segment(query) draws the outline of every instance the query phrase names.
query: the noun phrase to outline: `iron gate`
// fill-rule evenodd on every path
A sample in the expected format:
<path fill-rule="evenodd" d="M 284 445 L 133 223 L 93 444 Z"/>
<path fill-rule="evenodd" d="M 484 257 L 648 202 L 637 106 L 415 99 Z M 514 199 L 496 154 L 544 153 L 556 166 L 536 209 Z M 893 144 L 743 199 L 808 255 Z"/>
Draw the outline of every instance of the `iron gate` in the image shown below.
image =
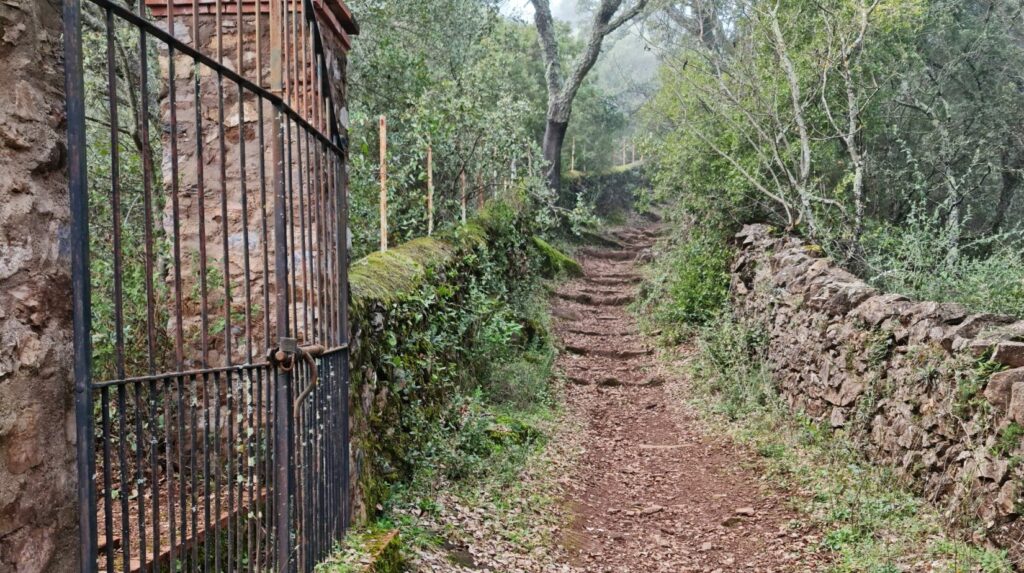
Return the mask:
<path fill-rule="evenodd" d="M 74 305 L 74 369 L 83 571 L 131 572 L 140 571 L 311 571 L 343 535 L 349 516 L 347 212 L 344 147 L 326 70 L 331 63 L 313 9 L 323 10 L 321 0 L 165 0 L 125 4 L 118 0 L 65 0 L 64 11 Z"/>

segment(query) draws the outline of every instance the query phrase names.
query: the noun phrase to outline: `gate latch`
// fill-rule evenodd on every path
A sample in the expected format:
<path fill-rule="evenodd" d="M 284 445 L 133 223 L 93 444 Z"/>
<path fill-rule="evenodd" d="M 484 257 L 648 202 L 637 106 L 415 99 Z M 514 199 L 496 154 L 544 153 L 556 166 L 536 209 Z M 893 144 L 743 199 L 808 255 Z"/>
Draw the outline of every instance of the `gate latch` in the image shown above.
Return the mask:
<path fill-rule="evenodd" d="M 296 339 L 292 338 L 280 338 L 279 347 L 268 351 L 268 361 L 286 372 L 292 371 L 296 363 L 297 358 L 302 360 L 308 365 L 309 375 L 305 389 L 296 397 L 294 405 L 294 415 L 298 417 L 301 406 L 317 386 L 319 382 L 319 374 L 316 359 L 323 356 L 327 351 L 323 345 L 315 344 L 300 347 Z"/>
<path fill-rule="evenodd" d="M 281 338 L 279 341 L 279 348 L 268 350 L 268 360 L 273 364 L 285 371 L 291 371 L 294 366 L 294 359 L 299 350 L 297 340 L 293 338 Z"/>

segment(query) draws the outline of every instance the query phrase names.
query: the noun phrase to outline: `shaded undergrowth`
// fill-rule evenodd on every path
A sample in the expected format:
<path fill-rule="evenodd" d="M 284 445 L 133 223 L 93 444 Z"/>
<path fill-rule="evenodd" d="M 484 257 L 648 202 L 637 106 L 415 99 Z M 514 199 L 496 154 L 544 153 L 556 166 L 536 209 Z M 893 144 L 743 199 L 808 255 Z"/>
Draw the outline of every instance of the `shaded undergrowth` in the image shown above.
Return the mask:
<path fill-rule="evenodd" d="M 321 573 L 346 573 L 357 570 L 366 560 L 366 542 L 378 531 L 399 530 L 406 556 L 418 570 L 444 570 L 459 566 L 476 567 L 479 556 L 469 546 L 484 543 L 495 553 L 507 553 L 525 559 L 540 558 L 551 544 L 551 534 L 559 523 L 554 486 L 555 458 L 547 448 L 550 439 L 561 426 L 559 387 L 553 373 L 556 351 L 549 333 L 549 319 L 540 287 L 529 298 L 512 303 L 481 299 L 478 309 L 467 309 L 482 317 L 474 341 L 476 383 L 454 396 L 421 447 L 410 453 L 410 465 L 415 468 L 410 480 L 391 486 L 389 496 L 377 509 L 377 516 L 370 525 L 353 534 L 320 569 Z"/>

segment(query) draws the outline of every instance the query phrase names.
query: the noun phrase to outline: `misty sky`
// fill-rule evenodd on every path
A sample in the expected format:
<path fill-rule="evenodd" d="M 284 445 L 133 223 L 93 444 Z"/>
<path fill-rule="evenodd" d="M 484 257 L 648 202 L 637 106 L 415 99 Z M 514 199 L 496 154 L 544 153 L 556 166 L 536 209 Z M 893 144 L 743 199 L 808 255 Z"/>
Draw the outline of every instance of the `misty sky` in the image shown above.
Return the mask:
<path fill-rule="evenodd" d="M 504 14 L 521 18 L 528 21 L 532 20 L 533 14 L 533 10 L 530 0 L 503 0 L 501 10 Z M 552 15 L 557 19 L 568 21 L 573 21 L 576 17 L 577 0 L 551 0 Z"/>
<path fill-rule="evenodd" d="M 627 26 L 623 31 L 605 42 L 603 53 L 595 69 L 598 84 L 627 108 L 635 108 L 647 98 L 643 94 L 649 91 L 651 84 L 655 79 L 658 66 L 657 58 L 652 51 L 646 49 L 646 43 L 632 26 Z M 586 25 L 585 14 L 580 14 L 577 8 L 580 0 L 551 0 L 552 14 L 556 19 L 570 23 L 577 30 Z M 532 24 L 534 12 L 530 0 L 501 0 L 501 12 L 506 15 Z"/>

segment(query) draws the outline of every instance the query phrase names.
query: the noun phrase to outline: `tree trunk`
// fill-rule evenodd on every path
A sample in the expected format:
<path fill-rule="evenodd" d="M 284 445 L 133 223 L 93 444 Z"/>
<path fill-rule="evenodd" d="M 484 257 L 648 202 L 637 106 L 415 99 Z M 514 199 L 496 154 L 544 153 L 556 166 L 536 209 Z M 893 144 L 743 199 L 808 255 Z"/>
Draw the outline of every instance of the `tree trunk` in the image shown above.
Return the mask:
<path fill-rule="evenodd" d="M 561 158 L 564 141 L 568 126 L 568 122 L 560 122 L 549 119 L 547 119 L 543 143 L 543 156 L 548 165 L 548 170 L 546 173 L 546 178 L 549 188 L 557 192 L 561 191 Z"/>
<path fill-rule="evenodd" d="M 1000 191 L 998 202 L 991 227 L 991 233 L 996 234 L 1000 232 L 1005 222 L 1006 214 L 1011 207 L 1012 201 L 1021 183 L 1020 167 L 1021 161 L 1013 161 L 1009 158 L 1010 152 L 1004 152 L 1002 160 L 1003 167 L 1001 175 L 1001 179 L 1002 185 Z"/>
<path fill-rule="evenodd" d="M 624 0 L 601 0 L 595 9 L 589 37 L 584 50 L 578 57 L 568 77 L 563 77 L 557 40 L 549 0 L 530 0 L 535 10 L 535 21 L 546 69 L 545 76 L 548 92 L 548 108 L 546 128 L 543 144 L 543 154 L 548 163 L 547 181 L 551 189 L 559 192 L 561 173 L 561 153 L 568 124 L 573 101 L 583 81 L 598 60 L 604 38 L 640 14 L 646 7 L 648 0 L 638 0 L 617 16 Z"/>

